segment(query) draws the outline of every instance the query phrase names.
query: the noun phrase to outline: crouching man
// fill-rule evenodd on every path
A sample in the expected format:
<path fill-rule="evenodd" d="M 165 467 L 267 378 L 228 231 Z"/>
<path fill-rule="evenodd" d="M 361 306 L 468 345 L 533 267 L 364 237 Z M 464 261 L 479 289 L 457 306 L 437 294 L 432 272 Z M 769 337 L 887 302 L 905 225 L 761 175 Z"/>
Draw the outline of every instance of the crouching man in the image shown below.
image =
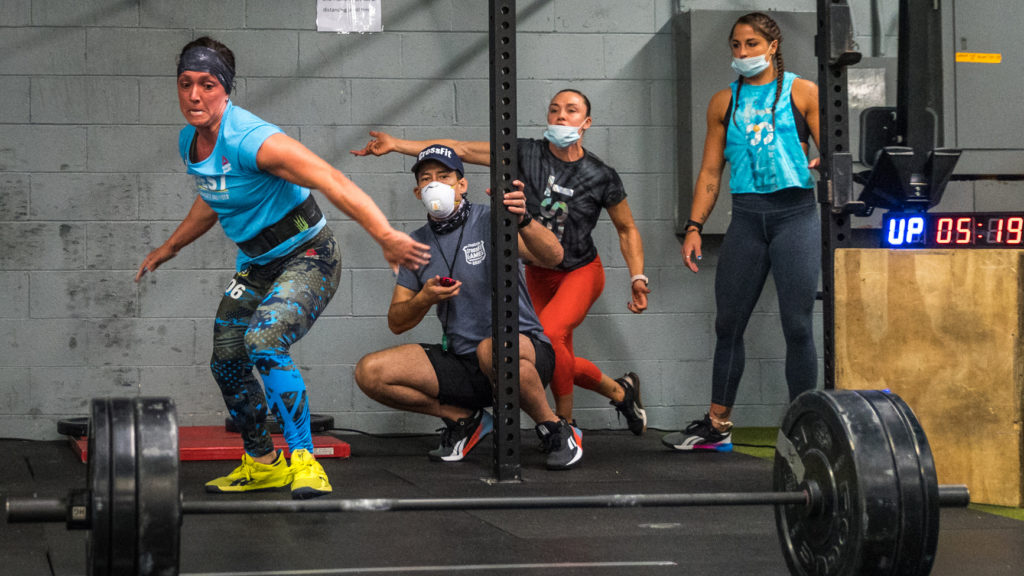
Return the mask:
<path fill-rule="evenodd" d="M 462 460 L 493 428 L 493 418 L 485 409 L 493 404 L 490 258 L 495 257 L 491 249 L 491 219 L 489 203 L 472 204 L 465 197 L 468 186 L 461 160 L 451 148 L 435 144 L 421 151 L 412 169 L 416 179 L 415 194 L 427 208 L 427 224 L 410 234 L 414 239 L 430 246 L 429 263 L 416 270 L 400 268 L 388 313 L 389 328 L 398 335 L 418 325 L 433 306 L 442 327 L 440 344 L 406 344 L 368 354 L 358 362 L 355 372 L 356 383 L 369 397 L 392 408 L 437 416 L 445 422 L 438 448 L 427 453 L 431 460 L 449 462 Z M 583 458 L 580 431 L 555 415 L 544 393 L 554 370 L 554 353 L 535 312 L 520 271 L 519 288 L 519 364 L 521 409 L 537 423 L 537 432 L 548 455 L 546 464 L 549 469 L 569 469 Z M 506 210 L 519 219 L 519 257 L 535 265 L 553 267 L 562 261 L 563 249 L 553 233 L 527 217 L 522 183 L 517 180 L 503 199 Z"/>

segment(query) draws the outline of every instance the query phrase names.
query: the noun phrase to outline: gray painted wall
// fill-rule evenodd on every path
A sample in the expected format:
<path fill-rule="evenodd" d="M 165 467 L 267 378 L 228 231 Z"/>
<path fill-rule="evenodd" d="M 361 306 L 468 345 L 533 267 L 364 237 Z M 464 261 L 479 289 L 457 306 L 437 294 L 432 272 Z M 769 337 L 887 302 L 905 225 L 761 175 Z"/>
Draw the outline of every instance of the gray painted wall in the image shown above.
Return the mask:
<path fill-rule="evenodd" d="M 365 144 L 368 130 L 380 128 L 410 138 L 488 139 L 487 3 L 482 0 L 383 0 L 383 34 L 345 35 L 315 32 L 314 0 L 283 2 L 275 0 L 158 2 L 131 0 L 5 0 L 0 6 L 0 324 L 0 437 L 56 438 L 55 420 L 85 414 L 90 397 L 109 395 L 169 395 L 176 399 L 182 424 L 222 423 L 224 406 L 208 369 L 213 313 L 233 270 L 234 248 L 217 227 L 138 285 L 131 280 L 142 257 L 171 234 L 193 199 L 176 150 L 176 133 L 183 124 L 175 97 L 175 57 L 182 44 L 205 33 L 224 41 L 236 52 L 238 75 L 234 102 L 273 122 L 339 168 L 371 194 L 396 226 L 409 231 L 422 223 L 422 209 L 412 196 L 409 157 L 358 158 L 347 152 Z M 575 335 L 576 350 L 615 377 L 628 369 L 641 374 L 651 427 L 673 429 L 703 414 L 709 398 L 713 326 L 712 287 L 717 243 L 711 238 L 701 274 L 684 273 L 672 221 L 676 209 L 675 156 L 675 72 L 671 20 L 677 10 L 758 8 L 759 2 L 639 0 L 520 0 L 518 54 L 520 135 L 540 137 L 547 100 L 557 89 L 569 85 L 587 92 L 593 103 L 594 121 L 585 145 L 620 171 L 645 243 L 646 269 L 653 290 L 649 312 L 637 317 L 625 310 L 629 279 L 612 226 L 605 217 L 595 233 L 608 276 L 605 292 Z M 342 288 L 310 334 L 293 351 L 305 373 L 315 412 L 334 415 L 338 425 L 375 432 L 428 431 L 438 426 L 431 418 L 395 412 L 365 398 L 353 384 L 352 368 L 362 354 L 399 343 L 437 340 L 441 328 L 433 317 L 405 336 L 391 335 L 384 319 L 394 280 L 374 242 L 330 205 L 326 210 L 344 249 Z M 783 346 L 773 286 L 769 284 L 747 331 L 748 361 L 734 420 L 741 425 L 775 425 L 787 404 L 783 372 Z M 576 418 L 584 428 L 621 427 L 605 399 L 579 389 Z M 488 174 L 478 168 L 468 174 L 473 195 L 481 199 Z M 1000 183 L 987 183 L 978 196 L 1009 198 L 1011 191 Z M 776 9 L 814 9 L 814 0 L 773 3 Z M 887 46 L 896 29 L 894 10 L 889 10 L 884 31 Z"/>

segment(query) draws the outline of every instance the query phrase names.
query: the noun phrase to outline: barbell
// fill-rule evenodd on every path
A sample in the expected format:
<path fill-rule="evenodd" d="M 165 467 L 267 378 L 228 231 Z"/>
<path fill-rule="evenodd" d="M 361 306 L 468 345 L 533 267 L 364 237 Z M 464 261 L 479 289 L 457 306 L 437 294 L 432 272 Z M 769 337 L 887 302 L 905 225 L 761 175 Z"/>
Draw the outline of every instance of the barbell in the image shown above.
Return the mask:
<path fill-rule="evenodd" d="M 69 529 L 88 530 L 87 563 L 90 575 L 129 574 L 167 576 L 178 575 L 182 514 L 313 513 L 448 510 L 654 507 L 774 505 L 780 545 L 791 573 L 799 575 L 927 575 L 932 568 L 938 540 L 940 507 L 967 506 L 970 499 L 966 485 L 938 485 L 931 452 L 924 432 L 910 408 L 898 396 L 879 391 L 813 391 L 800 395 L 788 409 L 778 434 L 771 492 L 663 494 L 614 494 L 583 496 L 409 499 L 345 499 L 236 501 L 228 500 L 183 501 L 179 488 L 178 430 L 174 402 L 166 398 L 96 398 L 91 404 L 87 488 L 71 491 L 65 498 L 9 498 L 6 503 L 7 522 L 64 522 Z"/>

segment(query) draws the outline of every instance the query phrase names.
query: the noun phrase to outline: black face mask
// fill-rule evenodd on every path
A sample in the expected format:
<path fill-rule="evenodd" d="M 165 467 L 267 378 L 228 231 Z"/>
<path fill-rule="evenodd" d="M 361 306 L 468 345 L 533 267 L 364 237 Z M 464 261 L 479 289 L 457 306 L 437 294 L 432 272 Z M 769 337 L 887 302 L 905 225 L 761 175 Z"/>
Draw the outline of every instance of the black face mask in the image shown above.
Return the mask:
<path fill-rule="evenodd" d="M 438 235 L 444 235 L 459 229 L 466 221 L 468 217 L 470 202 L 464 196 L 453 214 L 443 220 L 438 220 L 428 217 L 429 224 L 434 233 Z"/>

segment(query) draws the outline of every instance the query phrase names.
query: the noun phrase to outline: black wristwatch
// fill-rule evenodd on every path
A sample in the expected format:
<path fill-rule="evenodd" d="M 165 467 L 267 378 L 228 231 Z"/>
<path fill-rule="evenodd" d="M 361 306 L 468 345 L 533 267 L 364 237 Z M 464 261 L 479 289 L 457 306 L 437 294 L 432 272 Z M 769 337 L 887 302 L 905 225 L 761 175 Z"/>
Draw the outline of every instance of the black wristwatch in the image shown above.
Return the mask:
<path fill-rule="evenodd" d="M 518 224 L 519 229 L 525 228 L 532 220 L 532 216 L 529 212 L 525 212 L 522 219 Z"/>
<path fill-rule="evenodd" d="M 689 229 L 692 227 L 696 228 L 699 235 L 702 235 L 703 224 L 689 218 L 684 226 L 684 233 L 688 233 Z"/>

